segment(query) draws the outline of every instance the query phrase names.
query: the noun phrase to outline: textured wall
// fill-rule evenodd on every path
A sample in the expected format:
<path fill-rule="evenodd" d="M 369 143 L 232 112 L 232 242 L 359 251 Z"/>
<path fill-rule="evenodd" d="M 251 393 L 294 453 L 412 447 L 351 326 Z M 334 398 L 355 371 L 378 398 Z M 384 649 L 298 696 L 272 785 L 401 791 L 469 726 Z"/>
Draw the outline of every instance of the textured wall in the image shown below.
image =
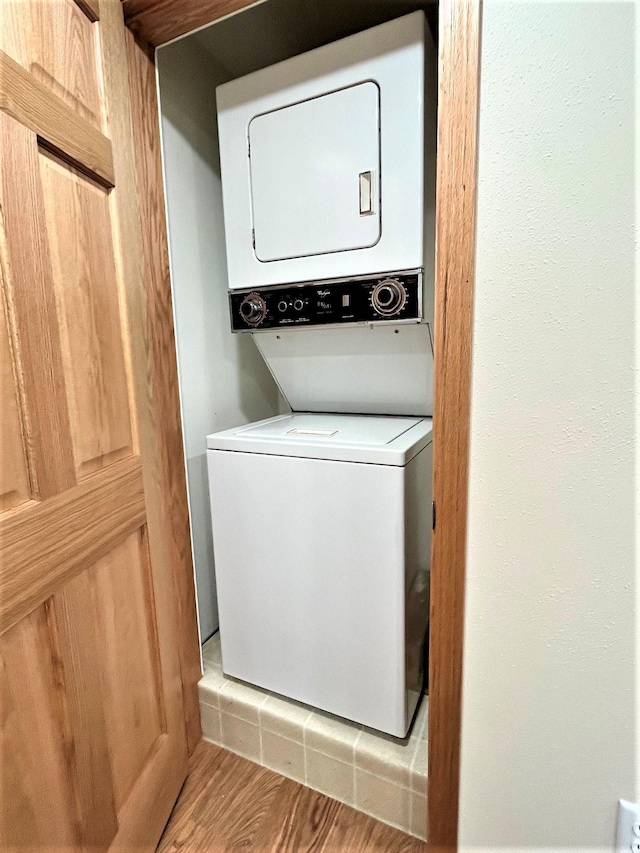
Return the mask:
<path fill-rule="evenodd" d="M 228 79 L 228 74 L 192 37 L 160 49 L 157 54 L 160 84 L 164 166 L 167 201 L 172 282 L 182 409 L 199 618 L 203 641 L 218 627 L 206 459 L 206 434 L 277 414 L 283 401 L 250 335 L 231 335 L 227 301 L 227 279 L 215 103 L 215 85 Z"/>
<path fill-rule="evenodd" d="M 634 696 L 638 615 L 634 545 L 634 172 L 634 4 L 630 2 L 484 2 L 482 57 L 476 302 L 475 306 L 460 830 L 462 849 L 613 850 L 617 798 L 638 799 L 636 758 L 638 711 Z"/>

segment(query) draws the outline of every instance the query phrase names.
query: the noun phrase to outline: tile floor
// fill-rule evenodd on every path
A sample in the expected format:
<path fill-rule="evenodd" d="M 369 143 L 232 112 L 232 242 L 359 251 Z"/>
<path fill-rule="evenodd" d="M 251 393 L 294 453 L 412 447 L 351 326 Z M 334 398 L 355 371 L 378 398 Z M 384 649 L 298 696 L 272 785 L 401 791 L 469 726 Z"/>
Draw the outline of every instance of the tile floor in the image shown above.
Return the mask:
<path fill-rule="evenodd" d="M 423 698 L 411 731 L 406 739 L 393 738 L 224 676 L 222 672 L 219 634 L 215 634 L 203 647 L 204 673 L 199 685 L 203 738 L 241 755 L 420 838 L 425 838 L 426 828 L 427 744 L 426 721 L 428 699 Z"/>

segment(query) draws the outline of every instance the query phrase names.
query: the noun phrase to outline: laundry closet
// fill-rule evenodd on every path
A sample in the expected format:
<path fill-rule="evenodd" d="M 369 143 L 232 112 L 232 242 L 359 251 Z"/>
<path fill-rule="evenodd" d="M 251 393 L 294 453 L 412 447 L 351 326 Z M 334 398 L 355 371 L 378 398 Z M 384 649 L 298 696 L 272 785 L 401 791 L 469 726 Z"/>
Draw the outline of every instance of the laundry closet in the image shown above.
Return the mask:
<path fill-rule="evenodd" d="M 296 3 L 291 0 L 267 0 L 158 49 L 157 64 L 174 313 L 200 631 L 204 646 L 203 735 L 287 774 L 287 767 L 268 760 L 262 727 L 277 699 L 283 717 L 270 734 L 299 716 L 299 732 L 290 727 L 279 748 L 291 750 L 291 776 L 418 835 L 426 804 L 426 754 L 425 733 L 431 524 L 437 79 L 437 5 L 417 2 Z M 352 789 L 310 777 L 308 750 L 353 770 Z M 360 769 L 362 791 L 377 779 L 404 793 L 386 813 L 357 789 Z M 348 758 L 330 741 L 313 741 L 321 728 L 337 727 L 336 742 L 348 743 Z M 217 707 L 219 716 L 207 731 L 207 712 Z M 293 744 L 302 749 L 303 769 L 295 761 Z M 259 754 L 253 754 L 254 727 L 259 733 Z M 207 683 L 218 693 L 207 703 Z M 236 728 L 226 739 L 225 724 Z"/>

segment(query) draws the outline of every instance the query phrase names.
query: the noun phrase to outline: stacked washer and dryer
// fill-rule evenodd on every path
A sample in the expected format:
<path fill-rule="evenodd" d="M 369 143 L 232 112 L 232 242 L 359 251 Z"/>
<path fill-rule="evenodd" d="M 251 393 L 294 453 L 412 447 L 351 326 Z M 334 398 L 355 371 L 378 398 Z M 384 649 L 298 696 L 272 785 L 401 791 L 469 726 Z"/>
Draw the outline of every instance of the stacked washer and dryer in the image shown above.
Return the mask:
<path fill-rule="evenodd" d="M 223 669 L 226 674 L 395 736 L 406 736 L 423 686 L 430 561 L 436 109 L 436 53 L 423 13 L 416 12 L 225 84 L 216 90 L 232 333 L 250 333 L 293 412 L 208 436 L 207 446 Z"/>

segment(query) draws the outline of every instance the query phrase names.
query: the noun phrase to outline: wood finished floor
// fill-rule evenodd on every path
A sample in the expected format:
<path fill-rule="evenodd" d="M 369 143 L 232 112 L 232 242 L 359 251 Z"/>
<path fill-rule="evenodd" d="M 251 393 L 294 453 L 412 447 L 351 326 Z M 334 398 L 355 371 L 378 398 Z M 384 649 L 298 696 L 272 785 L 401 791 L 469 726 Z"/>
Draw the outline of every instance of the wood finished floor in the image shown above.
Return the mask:
<path fill-rule="evenodd" d="M 200 741 L 191 758 L 188 777 L 160 842 L 158 853 L 198 853 L 241 850 L 245 853 L 389 853 L 426 853 L 426 843 L 382 823 L 326 796 L 212 744 Z"/>

